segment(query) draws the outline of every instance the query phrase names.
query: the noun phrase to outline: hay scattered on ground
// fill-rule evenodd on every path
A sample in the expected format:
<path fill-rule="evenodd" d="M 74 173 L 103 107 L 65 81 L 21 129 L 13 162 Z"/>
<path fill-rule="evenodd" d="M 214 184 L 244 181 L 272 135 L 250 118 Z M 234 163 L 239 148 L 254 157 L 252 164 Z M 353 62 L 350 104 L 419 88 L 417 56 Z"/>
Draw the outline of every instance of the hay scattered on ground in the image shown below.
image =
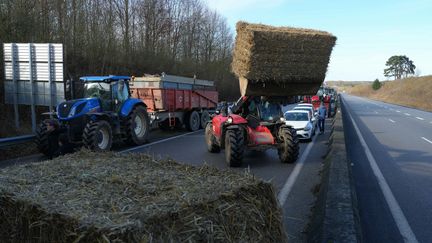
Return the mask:
<path fill-rule="evenodd" d="M 336 37 L 327 32 L 308 29 L 304 29 L 285 27 L 276 27 L 259 24 L 251 24 L 244 22 L 238 22 L 236 27 L 237 33 L 233 56 L 232 69 L 237 77 L 245 79 L 250 83 L 258 83 L 275 84 L 280 86 L 287 91 L 302 94 L 313 92 L 314 94 L 324 80 L 332 49 L 336 41 Z M 296 84 L 303 84 L 303 86 L 296 87 Z M 262 84 L 261 88 L 266 88 Z M 275 88 L 276 93 L 279 90 Z"/>
<path fill-rule="evenodd" d="M 134 154 L 120 155 L 112 153 L 94 153 L 82 151 L 74 154 L 43 162 L 5 168 L 0 171 L 0 241 L 22 242 L 26 241 L 49 242 L 192 242 L 200 241 L 221 242 L 285 242 L 286 238 L 282 225 L 281 212 L 271 185 L 258 180 L 249 174 L 242 175 L 228 171 L 221 171 L 207 166 L 195 167 L 178 164 L 172 161 L 158 161 L 145 154 Z"/>

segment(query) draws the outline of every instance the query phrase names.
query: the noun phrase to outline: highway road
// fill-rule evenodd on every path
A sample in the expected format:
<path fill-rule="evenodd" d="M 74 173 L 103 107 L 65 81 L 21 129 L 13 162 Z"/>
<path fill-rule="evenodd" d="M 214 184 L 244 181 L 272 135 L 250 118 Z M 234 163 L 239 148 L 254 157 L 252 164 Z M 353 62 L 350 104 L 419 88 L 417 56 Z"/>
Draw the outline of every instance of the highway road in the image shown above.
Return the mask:
<path fill-rule="evenodd" d="M 357 203 L 363 241 L 368 242 L 432 242 L 432 113 L 343 94 L 343 118 L 348 159 L 352 166 L 353 179 L 357 197 Z"/>

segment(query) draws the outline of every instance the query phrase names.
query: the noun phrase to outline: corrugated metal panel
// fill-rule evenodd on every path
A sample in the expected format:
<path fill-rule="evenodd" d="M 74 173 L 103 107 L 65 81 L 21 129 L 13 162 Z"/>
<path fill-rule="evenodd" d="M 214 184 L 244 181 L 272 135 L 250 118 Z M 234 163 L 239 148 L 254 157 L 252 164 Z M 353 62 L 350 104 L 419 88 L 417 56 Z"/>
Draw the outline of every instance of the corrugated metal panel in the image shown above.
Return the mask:
<path fill-rule="evenodd" d="M 48 106 L 57 105 L 64 100 L 64 79 L 63 56 L 63 44 L 52 44 L 46 43 L 42 44 L 26 43 L 5 43 L 3 46 L 4 50 L 5 70 L 5 102 L 9 104 L 14 104 L 14 96 L 17 95 L 17 104 L 39 105 Z M 16 92 L 14 86 L 14 81 L 16 81 Z M 30 85 L 33 81 L 33 86 Z"/>

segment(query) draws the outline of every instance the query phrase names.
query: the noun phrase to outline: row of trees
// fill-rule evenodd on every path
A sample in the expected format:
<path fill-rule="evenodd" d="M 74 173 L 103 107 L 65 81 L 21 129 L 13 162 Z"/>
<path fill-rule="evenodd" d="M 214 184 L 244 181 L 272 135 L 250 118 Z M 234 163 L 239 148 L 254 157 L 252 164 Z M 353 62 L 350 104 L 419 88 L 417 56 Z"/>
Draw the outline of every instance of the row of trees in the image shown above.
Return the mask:
<path fill-rule="evenodd" d="M 209 8 L 203 0 L 36 0 L 1 0 L 0 5 L 0 42 L 47 42 L 64 44 L 66 55 L 66 73 L 75 78 L 82 75 L 126 74 L 139 76 L 145 73 L 165 73 L 215 80 L 223 99 L 239 97 L 238 83 L 230 72 L 231 54 L 233 39 L 232 32 L 222 16 Z"/>

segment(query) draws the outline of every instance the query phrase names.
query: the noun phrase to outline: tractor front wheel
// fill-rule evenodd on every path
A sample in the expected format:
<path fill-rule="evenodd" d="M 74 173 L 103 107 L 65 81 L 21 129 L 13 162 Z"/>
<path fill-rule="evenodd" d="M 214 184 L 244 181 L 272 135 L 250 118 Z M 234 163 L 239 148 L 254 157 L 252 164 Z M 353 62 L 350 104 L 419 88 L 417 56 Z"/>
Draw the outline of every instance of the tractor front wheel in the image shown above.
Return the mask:
<path fill-rule="evenodd" d="M 109 151 L 111 148 L 113 140 L 112 130 L 110 125 L 107 121 L 103 120 L 97 121 L 91 121 L 85 125 L 83 136 L 83 140 L 84 146 L 88 149 L 95 151 Z"/>
<path fill-rule="evenodd" d="M 278 150 L 278 154 L 281 161 L 281 162 L 286 163 L 293 163 L 297 160 L 299 153 L 299 144 L 297 136 L 296 131 L 287 127 L 288 128 L 281 128 L 279 133 L 279 137 L 281 141 L 281 146 Z"/>
<path fill-rule="evenodd" d="M 142 106 L 136 106 L 132 111 L 128 118 L 127 126 L 126 129 L 127 133 L 126 135 L 127 137 L 126 142 L 129 144 L 136 145 L 140 145 L 146 142 L 150 126 L 148 114 L 146 108 Z"/>
<path fill-rule="evenodd" d="M 220 152 L 220 146 L 217 144 L 216 139 L 213 133 L 213 127 L 212 123 L 208 123 L 205 128 L 205 137 L 208 151 L 212 153 L 216 153 Z"/>
<path fill-rule="evenodd" d="M 244 140 L 242 131 L 239 129 L 230 129 L 226 131 L 225 140 L 225 156 L 227 164 L 231 167 L 238 167 L 241 165 L 243 157 L 244 149 Z"/>
<path fill-rule="evenodd" d="M 49 155 L 50 151 L 50 149 L 48 139 L 48 135 L 47 126 L 44 120 L 43 122 L 41 122 L 36 131 L 36 140 L 35 140 L 37 147 L 38 151 L 43 154 L 47 156 Z"/>

